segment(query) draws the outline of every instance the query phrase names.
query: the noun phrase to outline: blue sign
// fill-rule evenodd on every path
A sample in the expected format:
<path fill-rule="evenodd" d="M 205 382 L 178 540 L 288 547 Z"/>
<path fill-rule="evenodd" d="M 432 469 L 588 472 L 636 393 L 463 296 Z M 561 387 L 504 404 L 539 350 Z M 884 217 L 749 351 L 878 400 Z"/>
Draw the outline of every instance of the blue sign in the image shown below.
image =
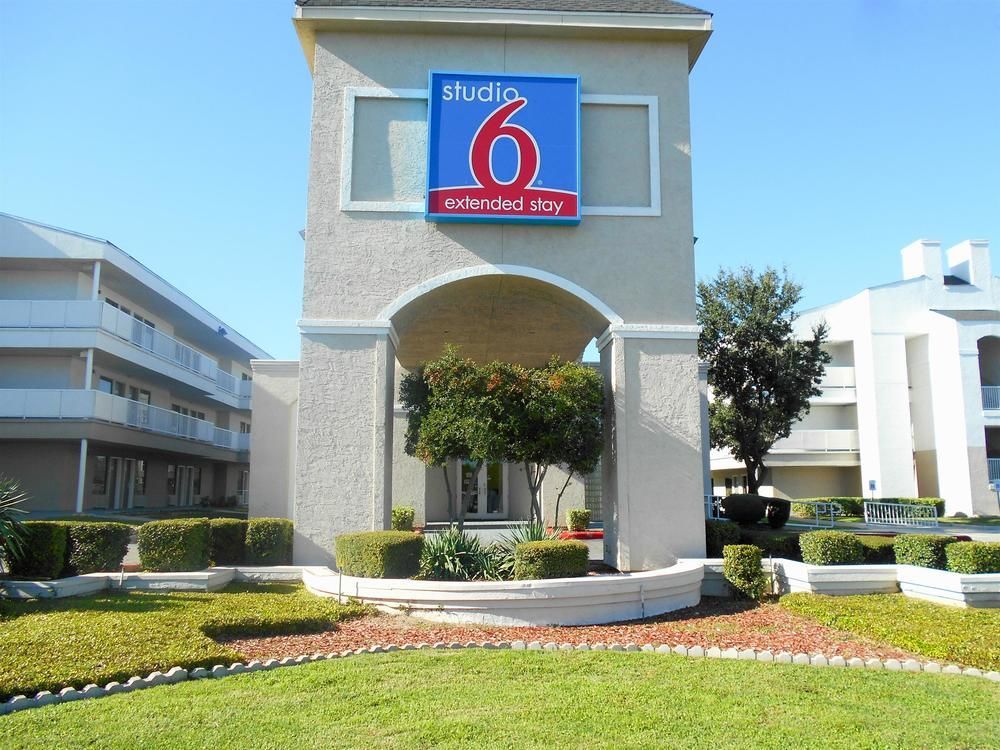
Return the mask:
<path fill-rule="evenodd" d="M 577 224 L 580 220 L 580 79 L 575 76 L 542 76 L 518 74 L 465 73 L 432 71 L 429 78 L 427 194 L 426 219 L 438 221 L 522 222 Z"/>

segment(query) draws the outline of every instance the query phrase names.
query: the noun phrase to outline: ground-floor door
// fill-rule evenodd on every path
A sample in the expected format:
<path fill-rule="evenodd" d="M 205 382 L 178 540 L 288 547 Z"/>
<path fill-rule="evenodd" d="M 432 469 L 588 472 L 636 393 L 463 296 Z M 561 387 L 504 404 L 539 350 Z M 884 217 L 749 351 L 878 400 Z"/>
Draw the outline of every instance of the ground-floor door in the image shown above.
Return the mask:
<path fill-rule="evenodd" d="M 131 458 L 109 457 L 108 462 L 107 486 L 109 497 L 109 508 L 117 510 L 132 508 L 134 503 L 136 460 Z"/>
<path fill-rule="evenodd" d="M 474 476 L 475 464 L 470 461 L 463 461 L 458 465 L 459 477 L 459 486 L 462 490 L 466 505 L 465 510 L 465 517 L 469 519 L 490 520 L 502 520 L 508 518 L 507 477 L 507 464 L 491 463 L 481 467 L 478 474 Z"/>
<path fill-rule="evenodd" d="M 189 506 L 193 504 L 194 488 L 194 476 L 195 468 L 191 466 L 187 466 L 179 465 L 177 469 L 177 505 L 182 506 Z"/>

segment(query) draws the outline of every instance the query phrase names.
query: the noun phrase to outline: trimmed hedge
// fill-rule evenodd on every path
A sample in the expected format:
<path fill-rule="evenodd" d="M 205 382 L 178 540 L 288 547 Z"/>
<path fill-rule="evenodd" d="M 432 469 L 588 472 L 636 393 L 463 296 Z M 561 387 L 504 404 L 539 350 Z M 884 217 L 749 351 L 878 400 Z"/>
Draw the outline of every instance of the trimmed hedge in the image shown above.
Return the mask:
<path fill-rule="evenodd" d="M 27 521 L 22 524 L 25 531 L 23 555 L 10 561 L 10 571 L 13 576 L 32 579 L 45 578 L 55 578 L 60 575 L 65 565 L 68 540 L 68 529 L 65 523 L 53 521 Z"/>
<path fill-rule="evenodd" d="M 214 518 L 209 521 L 211 531 L 210 538 L 210 559 L 214 565 L 239 565 L 245 561 L 246 540 L 248 521 L 240 519 L 228 518 Z"/>
<path fill-rule="evenodd" d="M 956 542 L 954 537 L 942 535 L 903 534 L 895 537 L 894 548 L 896 563 L 944 570 L 947 564 L 945 550 L 947 546 Z"/>
<path fill-rule="evenodd" d="M 858 539 L 862 545 L 864 562 L 868 564 L 891 564 L 895 562 L 894 543 L 894 537 L 858 535 Z"/>
<path fill-rule="evenodd" d="M 112 572 L 120 570 L 125 556 L 132 531 L 132 527 L 126 524 L 113 522 L 64 522 L 67 532 L 66 556 L 63 575 L 79 575 L 97 572 Z"/>
<path fill-rule="evenodd" d="M 753 545 L 726 545 L 723 550 L 723 575 L 736 594 L 751 600 L 760 600 L 766 592 L 767 586 L 767 580 L 761 568 L 762 555 L 761 549 Z"/>
<path fill-rule="evenodd" d="M 862 544 L 857 536 L 848 532 L 834 531 L 816 531 L 802 534 L 799 539 L 803 562 L 815 565 L 836 565 L 859 564 L 863 562 L 863 549 Z"/>
<path fill-rule="evenodd" d="M 1000 573 L 1000 542 L 956 542 L 946 546 L 945 551 L 946 555 L 947 569 L 953 572 L 965 574 L 977 574 Z"/>
<path fill-rule="evenodd" d="M 740 543 L 741 537 L 741 530 L 736 524 L 719 520 L 705 520 L 706 534 L 706 555 L 711 558 L 722 557 L 723 548 L 727 545 Z"/>
<path fill-rule="evenodd" d="M 293 524 L 291 520 L 278 518 L 251 518 L 247 523 L 245 555 L 245 563 L 252 565 L 288 565 L 292 563 L 293 536 Z"/>
<path fill-rule="evenodd" d="M 571 509 L 566 512 L 567 524 L 571 531 L 584 531 L 588 529 L 591 520 L 592 514 L 591 510 L 587 509 Z"/>
<path fill-rule="evenodd" d="M 523 542 L 515 547 L 514 558 L 514 580 L 574 577 L 587 575 L 589 556 L 587 545 L 578 541 L 552 541 Z"/>
<path fill-rule="evenodd" d="M 413 531 L 413 527 L 415 516 L 415 509 L 411 506 L 397 506 L 392 508 L 391 513 L 391 526 L 392 530 L 401 531 Z"/>
<path fill-rule="evenodd" d="M 211 527 L 207 519 L 169 519 L 148 522 L 138 528 L 138 545 L 141 564 L 144 570 L 155 572 L 193 571 L 209 567 L 210 554 Z"/>
<path fill-rule="evenodd" d="M 790 501 L 778 498 L 771 498 L 765 501 L 765 516 L 769 526 L 773 529 L 779 529 L 785 526 L 789 519 L 791 514 L 791 505 Z"/>
<path fill-rule="evenodd" d="M 765 502 L 769 499 L 753 494 L 734 494 L 721 498 L 721 509 L 726 518 L 737 523 L 758 523 L 765 515 Z"/>
<path fill-rule="evenodd" d="M 738 543 L 743 544 L 751 544 L 759 547 L 765 556 L 778 557 L 793 560 L 801 560 L 801 552 L 799 542 L 800 532 L 772 532 L 763 528 L 739 528 Z"/>
<path fill-rule="evenodd" d="M 870 498 L 860 497 L 816 497 L 812 498 L 801 498 L 802 501 L 825 502 L 835 502 L 842 508 L 842 515 L 862 517 L 864 514 L 863 503 Z M 930 497 L 920 497 L 916 498 L 875 498 L 876 502 L 896 504 L 936 506 L 938 518 L 944 515 L 945 502 L 942 498 Z M 796 516 L 803 517 L 812 516 L 814 512 L 811 506 L 793 503 L 792 511 Z"/>
<path fill-rule="evenodd" d="M 337 567 L 344 575 L 372 578 L 412 578 L 419 572 L 421 554 L 424 543 L 423 537 L 415 532 L 399 531 L 373 531 L 338 535 L 335 541 Z"/>

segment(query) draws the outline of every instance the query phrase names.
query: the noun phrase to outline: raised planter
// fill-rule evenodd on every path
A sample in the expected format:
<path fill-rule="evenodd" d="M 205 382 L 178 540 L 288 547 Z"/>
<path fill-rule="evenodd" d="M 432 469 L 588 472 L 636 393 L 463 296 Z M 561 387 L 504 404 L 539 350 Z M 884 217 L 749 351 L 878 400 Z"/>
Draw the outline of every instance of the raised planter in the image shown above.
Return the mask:
<path fill-rule="evenodd" d="M 781 558 L 773 559 L 774 577 L 777 593 L 802 592 L 830 595 L 853 595 L 879 593 L 895 593 L 899 591 L 897 580 L 897 566 L 892 564 L 843 565 L 818 566 Z M 767 560 L 763 566 L 768 569 Z"/>
<path fill-rule="evenodd" d="M 46 581 L 18 580 L 7 580 L 0 583 L 4 596 L 13 599 L 33 599 L 60 598 L 84 595 L 98 592 L 107 587 L 106 574 L 89 574 Z"/>
<path fill-rule="evenodd" d="M 897 565 L 897 572 L 900 590 L 907 596 L 953 606 L 983 608 L 1000 608 L 1000 573 L 988 574 L 963 574 L 909 565 Z"/>
<path fill-rule="evenodd" d="M 513 626 L 524 625 L 578 625 L 601 624 L 647 617 L 699 604 L 703 567 L 696 561 L 684 561 L 667 568 L 639 573 L 509 582 L 445 582 L 402 579 L 378 579 L 343 576 L 327 568 L 311 567 L 303 569 L 303 580 L 308 590 L 320 595 L 356 599 L 388 611 L 402 612 L 433 621 Z"/>
<path fill-rule="evenodd" d="M 114 589 L 135 590 L 169 590 L 216 591 L 222 589 L 234 579 L 235 568 L 210 568 L 202 571 L 154 573 L 149 572 L 117 574 L 106 574 L 109 586 Z"/>

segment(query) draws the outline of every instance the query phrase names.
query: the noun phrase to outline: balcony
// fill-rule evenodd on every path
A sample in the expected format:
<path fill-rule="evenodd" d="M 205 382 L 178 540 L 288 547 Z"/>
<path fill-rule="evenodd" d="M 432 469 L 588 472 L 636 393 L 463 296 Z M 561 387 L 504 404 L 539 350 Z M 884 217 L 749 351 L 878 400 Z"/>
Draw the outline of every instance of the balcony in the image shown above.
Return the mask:
<path fill-rule="evenodd" d="M 59 300 L 0 300 L 0 329 L 42 329 L 99 330 L 112 334 L 139 349 L 194 374 L 208 394 L 219 391 L 235 399 L 234 405 L 240 408 L 249 408 L 252 381 L 239 379 L 221 369 L 214 359 L 143 322 L 101 301 Z"/>
<path fill-rule="evenodd" d="M 981 387 L 982 406 L 984 411 L 989 411 L 1000 410 L 1000 386 L 995 386 L 991 385 Z"/>
<path fill-rule="evenodd" d="M 835 366 L 826 368 L 819 386 L 822 391 L 821 395 L 812 399 L 812 403 L 837 404 L 848 404 L 856 402 L 856 392 L 855 369 L 849 366 Z"/>
<path fill-rule="evenodd" d="M 990 482 L 1000 482 L 1000 458 L 987 458 L 988 466 L 988 476 Z"/>
<path fill-rule="evenodd" d="M 0 389 L 0 419 L 89 420 L 109 423 L 167 436 L 184 439 L 235 451 L 249 451 L 249 435 L 218 427 L 210 422 L 99 391 L 78 389 Z"/>
<path fill-rule="evenodd" d="M 814 430 L 805 429 L 803 430 L 793 430 L 788 438 L 777 441 L 773 447 L 770 453 L 847 452 L 859 452 L 859 438 L 857 429 L 836 429 Z"/>

